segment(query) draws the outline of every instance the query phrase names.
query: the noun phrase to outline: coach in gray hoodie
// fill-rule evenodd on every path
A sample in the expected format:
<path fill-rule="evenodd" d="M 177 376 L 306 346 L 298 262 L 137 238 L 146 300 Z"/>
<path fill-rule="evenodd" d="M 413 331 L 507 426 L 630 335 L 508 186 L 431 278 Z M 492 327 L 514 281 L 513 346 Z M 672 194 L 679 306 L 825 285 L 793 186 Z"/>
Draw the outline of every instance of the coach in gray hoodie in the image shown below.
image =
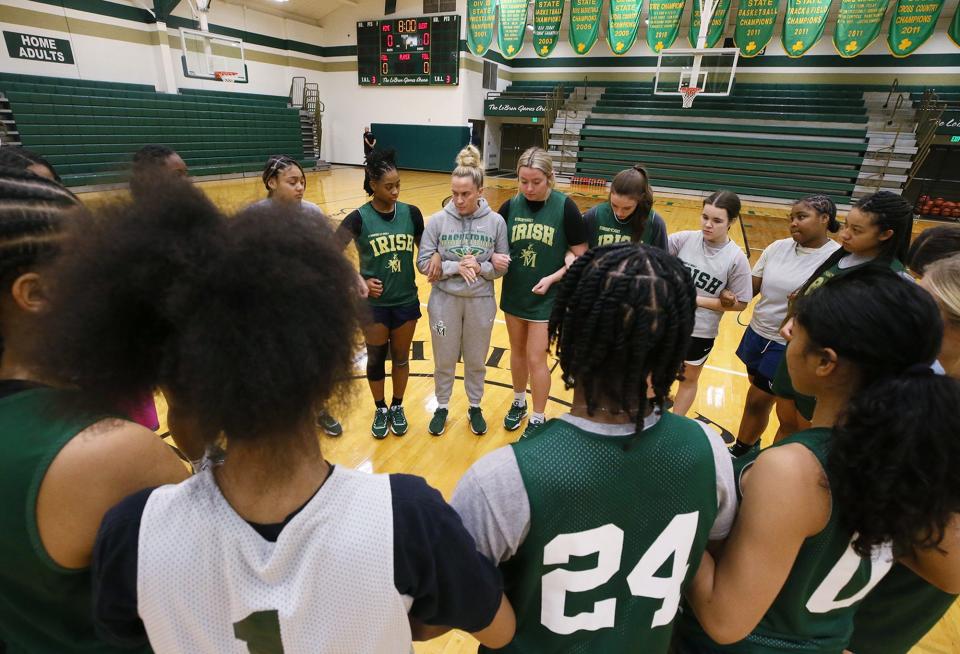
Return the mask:
<path fill-rule="evenodd" d="M 479 154 L 473 146 L 468 146 L 458 156 L 452 179 L 453 196 L 444 208 L 429 218 L 421 240 L 417 265 L 423 274 L 430 274 L 431 260 L 440 264 L 439 277 L 434 280 L 428 304 L 428 311 L 435 365 L 435 390 L 438 406 L 428 428 L 431 434 L 439 436 L 445 429 L 457 362 L 462 352 L 464 367 L 464 384 L 470 407 L 468 413 L 471 430 L 479 436 L 487 430 L 480 406 L 484 388 L 485 366 L 496 310 L 493 280 L 505 273 L 510 261 L 506 222 L 482 197 L 483 172 L 479 164 Z"/>

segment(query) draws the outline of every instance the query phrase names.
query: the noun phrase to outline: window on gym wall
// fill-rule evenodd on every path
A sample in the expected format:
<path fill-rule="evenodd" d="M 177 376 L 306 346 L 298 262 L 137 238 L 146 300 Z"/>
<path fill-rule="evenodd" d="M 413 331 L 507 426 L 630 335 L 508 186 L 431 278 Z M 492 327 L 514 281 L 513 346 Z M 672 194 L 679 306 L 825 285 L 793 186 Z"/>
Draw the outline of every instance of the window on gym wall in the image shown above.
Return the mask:
<path fill-rule="evenodd" d="M 423 14 L 436 13 L 457 12 L 456 0 L 423 0 Z"/>
<path fill-rule="evenodd" d="M 497 90 L 498 69 L 498 65 L 492 62 L 484 60 L 483 65 L 483 88 L 487 90 Z"/>

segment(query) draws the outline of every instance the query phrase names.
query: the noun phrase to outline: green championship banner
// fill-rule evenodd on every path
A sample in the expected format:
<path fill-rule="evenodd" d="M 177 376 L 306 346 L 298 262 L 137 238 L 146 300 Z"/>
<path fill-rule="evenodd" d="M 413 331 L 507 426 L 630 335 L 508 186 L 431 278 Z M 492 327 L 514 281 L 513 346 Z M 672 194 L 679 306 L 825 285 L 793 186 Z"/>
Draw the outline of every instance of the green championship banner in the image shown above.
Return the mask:
<path fill-rule="evenodd" d="M 587 54 L 595 44 L 599 35 L 602 8 L 604 0 L 571 0 L 569 38 L 575 52 L 581 55 Z"/>
<path fill-rule="evenodd" d="M 527 0 L 498 0 L 499 4 L 498 35 L 498 46 L 501 53 L 504 57 L 509 59 L 514 57 L 522 50 L 527 26 L 527 11 L 528 5 Z"/>
<path fill-rule="evenodd" d="M 686 0 L 650 0 L 648 13 L 647 42 L 652 51 L 657 53 L 672 46 L 678 35 L 682 16 Z"/>
<path fill-rule="evenodd" d="M 758 55 L 766 46 L 773 37 L 778 12 L 779 0 L 741 0 L 736 16 L 734 38 L 735 43 L 741 52 L 741 56 L 749 58 Z"/>
<path fill-rule="evenodd" d="M 954 43 L 956 45 L 960 46 L 960 4 L 958 7 L 948 29 L 948 36 Z"/>
<path fill-rule="evenodd" d="M 486 54 L 493 40 L 493 34 L 495 19 L 495 0 L 468 0 L 467 5 L 466 22 L 467 44 L 469 51 L 473 54 L 479 56 Z"/>
<path fill-rule="evenodd" d="M 533 41 L 536 53 L 540 57 L 548 57 L 556 47 L 559 37 L 565 0 L 535 0 L 534 7 L 534 22 Z"/>
<path fill-rule="evenodd" d="M 842 57 L 848 58 L 856 56 L 869 46 L 880 34 L 882 24 L 889 0 L 841 0 L 838 17 L 833 36 L 833 42 L 838 54 Z"/>
<path fill-rule="evenodd" d="M 633 45 L 637 37 L 643 4 L 643 0 L 610 0 L 607 38 L 611 51 L 616 55 L 621 55 L 627 52 Z"/>
<path fill-rule="evenodd" d="M 926 2 L 913 0 L 897 0 L 897 4 L 889 25 L 888 40 L 888 45 L 892 54 L 896 57 L 905 57 L 911 54 L 925 42 L 933 32 L 942 9 L 945 0 L 930 0 Z"/>
<path fill-rule="evenodd" d="M 787 0 L 787 4 L 781 36 L 781 40 L 785 53 L 790 57 L 800 57 L 816 44 L 822 35 L 827 21 L 832 0 Z"/>
<path fill-rule="evenodd" d="M 954 44 L 960 47 L 960 6 L 959 4 L 955 12 L 954 17 L 948 28 L 948 36 Z"/>
<path fill-rule="evenodd" d="M 711 48 L 715 46 L 719 40 L 723 37 L 726 25 L 728 12 L 730 7 L 730 0 L 719 0 L 710 23 L 707 34 L 705 47 Z M 700 27 L 700 14 L 699 3 L 695 0 L 692 7 L 689 33 L 688 39 L 692 47 L 696 48 Z"/>

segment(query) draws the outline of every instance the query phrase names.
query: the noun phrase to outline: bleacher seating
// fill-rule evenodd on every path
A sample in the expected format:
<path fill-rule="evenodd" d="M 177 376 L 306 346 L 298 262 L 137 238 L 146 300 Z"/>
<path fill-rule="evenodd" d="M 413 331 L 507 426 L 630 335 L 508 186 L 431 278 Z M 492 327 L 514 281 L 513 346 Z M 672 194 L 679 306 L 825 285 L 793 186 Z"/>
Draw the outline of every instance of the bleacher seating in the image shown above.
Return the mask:
<path fill-rule="evenodd" d="M 647 166 L 655 187 L 700 190 L 726 188 L 745 195 L 787 199 L 811 192 L 823 192 L 842 204 L 849 204 L 867 147 L 867 114 L 862 91 L 847 87 L 786 85 L 737 84 L 729 97 L 697 97 L 692 109 L 682 109 L 677 96 L 653 95 L 651 82 L 609 85 L 581 129 L 576 169 L 578 174 L 610 179 L 620 170 L 639 161 Z"/>
<path fill-rule="evenodd" d="M 160 143 L 177 150 L 189 166 L 192 176 L 202 176 L 258 171 L 270 154 L 288 154 L 311 166 L 314 161 L 303 158 L 303 144 L 298 110 L 287 107 L 286 97 L 194 90 L 173 94 L 158 93 L 150 86 L 0 73 L 0 89 L 10 102 L 23 145 L 45 156 L 57 169 L 66 184 L 73 186 L 123 182 L 127 177 L 132 153 L 146 143 Z"/>

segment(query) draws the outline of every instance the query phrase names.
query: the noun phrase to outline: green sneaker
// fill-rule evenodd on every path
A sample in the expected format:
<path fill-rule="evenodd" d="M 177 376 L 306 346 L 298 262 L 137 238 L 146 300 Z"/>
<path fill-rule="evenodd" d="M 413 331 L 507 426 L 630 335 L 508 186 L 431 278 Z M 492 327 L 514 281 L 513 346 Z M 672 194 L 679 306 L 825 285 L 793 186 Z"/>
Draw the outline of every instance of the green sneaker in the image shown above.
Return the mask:
<path fill-rule="evenodd" d="M 448 409 L 444 408 L 437 408 L 428 426 L 428 432 L 434 436 L 438 436 L 442 435 L 445 429 L 448 413 Z"/>
<path fill-rule="evenodd" d="M 527 406 L 526 402 L 519 404 L 515 401 L 514 401 L 504 419 L 503 423 L 505 428 L 509 431 L 514 431 L 519 428 L 520 424 L 527 415 Z"/>
<path fill-rule="evenodd" d="M 527 425 L 522 435 L 521 434 L 521 439 L 531 437 L 535 435 L 546 422 L 536 422 L 532 421 L 528 421 Z"/>
<path fill-rule="evenodd" d="M 402 405 L 396 405 L 389 408 L 390 429 L 396 436 L 402 436 L 408 431 L 408 424 Z"/>
<path fill-rule="evenodd" d="M 371 432 L 374 438 L 378 439 L 382 439 L 386 437 L 388 431 L 389 415 L 387 409 L 378 407 L 375 412 L 374 420 L 371 428 Z"/>
<path fill-rule="evenodd" d="M 468 414 L 471 431 L 476 435 L 482 435 L 486 433 L 487 429 L 487 424 L 482 414 L 482 411 L 480 407 L 471 407 L 468 408 Z"/>
<path fill-rule="evenodd" d="M 326 412 L 321 412 L 317 418 L 317 424 L 324 432 L 330 436 L 335 437 L 342 435 L 343 429 L 339 421 Z"/>

